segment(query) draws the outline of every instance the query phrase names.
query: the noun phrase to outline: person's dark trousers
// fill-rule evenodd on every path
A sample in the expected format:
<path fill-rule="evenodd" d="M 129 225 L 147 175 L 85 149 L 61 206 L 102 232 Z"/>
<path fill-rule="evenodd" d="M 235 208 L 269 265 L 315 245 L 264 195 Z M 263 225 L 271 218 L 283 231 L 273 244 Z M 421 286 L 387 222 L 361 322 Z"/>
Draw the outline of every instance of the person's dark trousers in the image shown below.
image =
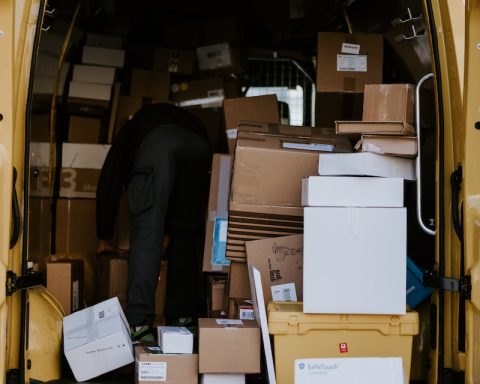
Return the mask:
<path fill-rule="evenodd" d="M 142 141 L 135 157 L 133 172 L 127 183 L 127 188 L 130 216 L 130 250 L 128 258 L 128 286 L 126 316 L 131 326 L 148 325 L 153 323 L 155 311 L 155 293 L 162 256 L 162 240 L 166 230 L 171 238 L 168 255 L 167 300 L 166 315 L 182 317 L 195 316 L 197 301 L 198 273 L 194 238 L 203 228 L 204 214 L 209 178 L 210 150 L 207 142 L 197 134 L 182 126 L 164 125 L 152 130 Z"/>

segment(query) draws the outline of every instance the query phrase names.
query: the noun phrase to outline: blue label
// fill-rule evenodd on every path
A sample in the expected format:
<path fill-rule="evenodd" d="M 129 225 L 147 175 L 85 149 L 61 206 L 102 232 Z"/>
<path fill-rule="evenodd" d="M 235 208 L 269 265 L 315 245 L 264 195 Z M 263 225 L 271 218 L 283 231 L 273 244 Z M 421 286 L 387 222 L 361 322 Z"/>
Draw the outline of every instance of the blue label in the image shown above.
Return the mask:
<path fill-rule="evenodd" d="M 226 259 L 226 247 L 227 237 L 228 219 L 215 218 L 215 223 L 213 235 L 213 242 L 212 257 L 211 261 L 212 265 L 230 265 L 230 261 Z"/>

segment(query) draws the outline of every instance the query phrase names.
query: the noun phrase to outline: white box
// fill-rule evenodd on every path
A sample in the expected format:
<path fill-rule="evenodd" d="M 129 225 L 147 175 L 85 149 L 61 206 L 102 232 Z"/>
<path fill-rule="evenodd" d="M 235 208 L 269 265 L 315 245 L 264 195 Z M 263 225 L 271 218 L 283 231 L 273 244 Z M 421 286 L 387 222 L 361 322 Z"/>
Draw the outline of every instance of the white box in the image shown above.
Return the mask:
<path fill-rule="evenodd" d="M 93 144 L 67 143 L 63 143 L 62 148 L 62 168 L 71 168 L 94 169 L 101 169 L 111 145 Z"/>
<path fill-rule="evenodd" d="M 63 323 L 64 347 L 64 353 L 77 381 L 85 381 L 133 362 L 134 358 L 128 323 L 124 315 L 117 297 L 115 297 L 96 305 L 74 313 L 64 318 Z"/>
<path fill-rule="evenodd" d="M 70 84 L 68 96 L 70 97 L 77 98 L 96 100 L 103 101 L 110 101 L 111 95 L 112 86 L 105 84 L 98 84 L 77 82 L 71 81 Z"/>
<path fill-rule="evenodd" d="M 201 384 L 245 384 L 245 374 L 201 374 Z"/>
<path fill-rule="evenodd" d="M 319 176 L 305 177 L 302 181 L 302 206 L 349 207 L 403 207 L 404 197 L 404 180 L 400 178 L 358 177 Z"/>
<path fill-rule="evenodd" d="M 396 178 L 402 178 L 408 180 L 416 180 L 415 165 L 415 160 L 374 154 L 370 153 L 337 153 L 335 154 L 320 154 L 319 159 L 319 175 L 326 176 L 351 176 L 355 175 L 364 176 L 374 176 Z"/>
<path fill-rule="evenodd" d="M 115 68 L 113 67 L 96 66 L 88 65 L 77 65 L 74 64 L 72 80 L 75 82 L 86 83 L 90 83 L 111 85 L 114 83 L 115 75 Z"/>
<path fill-rule="evenodd" d="M 90 64 L 108 66 L 120 68 L 124 67 L 125 55 L 125 51 L 120 49 L 115 49 L 99 47 L 84 46 L 82 56 L 82 63 L 86 64 Z"/>
<path fill-rule="evenodd" d="M 406 208 L 349 208 L 311 207 L 304 209 L 304 313 L 340 314 L 406 314 Z"/>
<path fill-rule="evenodd" d="M 157 328 L 158 336 L 158 343 L 164 354 L 193 354 L 193 334 L 185 327 L 160 326 Z"/>
<path fill-rule="evenodd" d="M 202 71 L 213 70 L 221 68 L 228 67 L 232 65 L 232 61 L 230 47 L 228 43 L 222 43 L 218 44 L 200 47 L 196 48 L 199 68 Z"/>
<path fill-rule="evenodd" d="M 402 359 L 398 357 L 392 357 L 390 358 L 332 358 L 310 359 L 299 359 L 295 360 L 295 384 L 343 384 L 347 383 L 364 384 L 404 384 L 405 382 Z"/>

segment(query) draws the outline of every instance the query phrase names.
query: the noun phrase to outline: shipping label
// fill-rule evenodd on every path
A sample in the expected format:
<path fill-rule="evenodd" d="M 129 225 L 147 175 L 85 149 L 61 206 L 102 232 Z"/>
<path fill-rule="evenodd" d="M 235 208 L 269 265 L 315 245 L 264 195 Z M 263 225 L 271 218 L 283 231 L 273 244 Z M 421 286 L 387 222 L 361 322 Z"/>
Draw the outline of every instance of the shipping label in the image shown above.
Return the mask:
<path fill-rule="evenodd" d="M 283 143 L 282 144 L 283 148 L 292 149 L 296 149 L 312 151 L 327 152 L 333 152 L 335 149 L 335 145 L 330 144 L 312 143 L 293 143 L 285 142 Z"/>
<path fill-rule="evenodd" d="M 271 286 L 272 298 L 273 301 L 297 301 L 297 296 L 296 292 L 295 285 L 294 283 L 286 283 L 288 284 L 284 284 Z"/>
<path fill-rule="evenodd" d="M 223 325 L 227 326 L 236 325 L 243 325 L 243 321 L 242 320 L 232 319 L 216 319 L 217 326 L 218 325 Z"/>
<path fill-rule="evenodd" d="M 240 308 L 239 311 L 239 316 L 240 320 L 255 320 L 254 308 Z"/>
<path fill-rule="evenodd" d="M 138 365 L 138 377 L 139 381 L 167 381 L 167 362 L 151 362 L 141 361 Z"/>
<path fill-rule="evenodd" d="M 337 54 L 337 71 L 342 72 L 367 72 L 367 55 L 353 55 Z"/>
<path fill-rule="evenodd" d="M 347 54 L 353 54 L 358 55 L 360 52 L 360 45 L 358 44 L 347 43 L 343 43 L 342 46 L 341 52 Z"/>

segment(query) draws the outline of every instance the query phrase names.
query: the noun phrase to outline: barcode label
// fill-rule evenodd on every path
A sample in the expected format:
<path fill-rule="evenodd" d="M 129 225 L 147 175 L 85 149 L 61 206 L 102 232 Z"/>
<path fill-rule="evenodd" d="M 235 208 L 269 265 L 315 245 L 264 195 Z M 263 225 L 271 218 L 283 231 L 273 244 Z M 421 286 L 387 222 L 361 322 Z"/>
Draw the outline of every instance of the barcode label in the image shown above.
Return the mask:
<path fill-rule="evenodd" d="M 337 71 L 342 72 L 367 72 L 367 55 L 343 55 L 337 54 Z"/>
<path fill-rule="evenodd" d="M 139 362 L 138 371 L 138 377 L 139 381 L 167 381 L 167 362 Z"/>
<path fill-rule="evenodd" d="M 239 316 L 240 320 L 255 320 L 254 310 L 250 308 L 241 308 L 239 311 Z"/>
<path fill-rule="evenodd" d="M 243 325 L 243 324 L 242 320 L 238 320 L 234 319 L 233 320 L 229 319 L 216 319 L 216 323 L 219 325 L 227 325 L 225 326 L 234 325 Z"/>
<path fill-rule="evenodd" d="M 272 296 L 272 300 L 275 301 L 297 301 L 297 297 L 296 293 L 295 284 L 293 283 L 287 283 L 289 284 L 276 285 L 271 287 Z"/>

